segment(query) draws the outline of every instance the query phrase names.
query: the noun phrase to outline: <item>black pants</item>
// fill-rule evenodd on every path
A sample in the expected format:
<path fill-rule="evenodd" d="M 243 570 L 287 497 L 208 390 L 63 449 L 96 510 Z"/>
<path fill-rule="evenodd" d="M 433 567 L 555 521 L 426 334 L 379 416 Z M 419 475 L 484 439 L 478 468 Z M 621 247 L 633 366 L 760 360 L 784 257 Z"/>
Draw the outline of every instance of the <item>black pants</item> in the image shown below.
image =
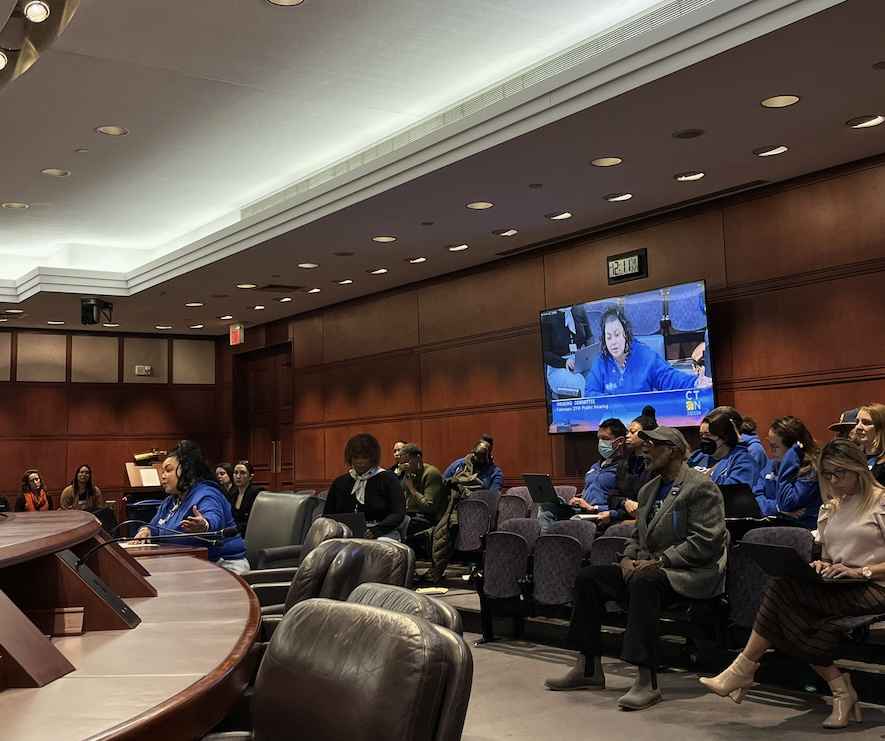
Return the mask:
<path fill-rule="evenodd" d="M 601 656 L 601 626 L 606 616 L 605 602 L 612 601 L 627 605 L 628 615 L 621 656 L 626 661 L 634 665 L 658 668 L 658 621 L 661 609 L 679 600 L 680 596 L 673 590 L 663 571 L 657 568 L 649 568 L 634 572 L 625 584 L 619 565 L 595 565 L 583 568 L 576 577 L 574 610 L 568 636 L 569 644 L 588 657 Z"/>

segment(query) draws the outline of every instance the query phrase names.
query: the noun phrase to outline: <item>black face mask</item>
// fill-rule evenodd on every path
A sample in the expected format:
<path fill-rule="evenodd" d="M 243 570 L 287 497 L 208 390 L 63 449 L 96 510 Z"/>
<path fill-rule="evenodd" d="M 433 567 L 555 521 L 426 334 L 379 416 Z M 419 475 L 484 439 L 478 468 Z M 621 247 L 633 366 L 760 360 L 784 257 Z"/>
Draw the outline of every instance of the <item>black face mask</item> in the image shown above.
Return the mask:
<path fill-rule="evenodd" d="M 699 450 L 703 453 L 707 455 L 712 455 L 716 452 L 718 445 L 716 441 L 711 438 L 706 437 L 702 437 L 699 446 Z"/>

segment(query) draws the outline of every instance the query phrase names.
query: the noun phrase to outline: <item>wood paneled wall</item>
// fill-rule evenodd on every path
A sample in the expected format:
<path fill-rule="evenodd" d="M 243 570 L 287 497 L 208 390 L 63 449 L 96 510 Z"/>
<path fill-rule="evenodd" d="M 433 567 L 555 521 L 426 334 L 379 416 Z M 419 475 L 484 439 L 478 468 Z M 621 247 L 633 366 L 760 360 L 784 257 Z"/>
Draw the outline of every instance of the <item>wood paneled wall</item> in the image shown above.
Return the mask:
<path fill-rule="evenodd" d="M 496 436 L 495 454 L 509 484 L 517 484 L 521 472 L 552 472 L 558 480 L 577 480 L 595 455 L 593 435 L 547 435 L 537 313 L 543 308 L 701 279 L 707 282 L 718 400 L 757 418 L 763 429 L 773 417 L 789 413 L 802 417 L 820 440 L 842 409 L 885 396 L 885 292 L 880 290 L 885 266 L 885 167 L 881 160 L 810 177 L 761 192 L 582 239 L 464 273 L 430 281 L 263 327 L 255 346 L 273 336 L 293 342 L 296 483 L 300 486 L 323 484 L 341 472 L 343 446 L 349 435 L 365 430 L 378 436 L 388 462 L 393 441 L 400 438 L 419 442 L 427 460 L 442 467 L 467 450 L 482 432 Z M 611 289 L 606 283 L 605 256 L 640 247 L 648 248 L 649 278 Z"/>

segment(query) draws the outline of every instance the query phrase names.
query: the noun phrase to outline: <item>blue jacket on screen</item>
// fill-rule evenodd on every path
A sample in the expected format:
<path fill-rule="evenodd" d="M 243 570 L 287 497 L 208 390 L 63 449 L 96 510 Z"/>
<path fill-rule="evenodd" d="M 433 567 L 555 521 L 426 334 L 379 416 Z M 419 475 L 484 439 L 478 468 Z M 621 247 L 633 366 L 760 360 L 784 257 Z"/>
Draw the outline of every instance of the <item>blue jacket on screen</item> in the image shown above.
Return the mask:
<path fill-rule="evenodd" d="M 215 482 L 209 481 L 200 481 L 184 496 L 178 508 L 173 511 L 175 496 L 171 495 L 166 497 L 150 524 L 151 536 L 169 535 L 171 531 L 180 531 L 181 522 L 193 514 L 192 510 L 195 505 L 208 523 L 210 532 L 237 526 L 229 503 Z M 222 558 L 230 560 L 245 558 L 245 543 L 240 534 L 225 540 L 220 546 L 208 545 L 208 556 L 210 561 L 216 561 Z M 175 539 L 172 543 L 206 548 L 208 543 L 195 537 Z M 165 520 L 161 525 L 160 520 Z"/>
<path fill-rule="evenodd" d="M 618 460 L 612 458 L 594 463 L 585 475 L 584 488 L 580 496 L 589 504 L 597 506 L 599 511 L 609 511 L 608 494 L 617 487 L 617 478 Z"/>
<path fill-rule="evenodd" d="M 473 471 L 483 484 L 484 488 L 490 491 L 500 491 L 503 483 L 503 473 L 501 469 L 493 463 L 489 463 L 483 468 Z M 462 457 L 452 462 L 446 469 L 443 474 L 443 479 L 449 479 L 456 475 L 463 467 L 466 459 Z"/>
<path fill-rule="evenodd" d="M 761 471 L 768 465 L 769 459 L 764 447 L 758 436 L 754 434 L 741 434 L 740 441 L 747 443 L 749 453 L 756 463 L 760 471 Z"/>
<path fill-rule="evenodd" d="M 691 468 L 695 468 L 707 470 L 711 468 L 714 462 L 710 456 L 698 449 L 691 453 L 687 461 L 687 465 Z"/>
<path fill-rule="evenodd" d="M 623 372 L 611 357 L 600 355 L 594 360 L 585 385 L 585 396 L 592 396 L 635 393 L 664 390 L 691 389 L 695 387 L 696 376 L 674 369 L 657 353 L 646 345 L 634 339 L 630 346 L 630 350 Z"/>
<path fill-rule="evenodd" d="M 710 475 L 712 481 L 718 485 L 745 484 L 753 488 L 759 475 L 759 469 L 755 461 L 750 454 L 746 443 L 740 441 L 725 457 L 715 463 Z"/>
<path fill-rule="evenodd" d="M 784 456 L 782 461 L 771 461 L 761 473 L 753 490 L 763 515 L 773 515 L 805 510 L 796 522 L 809 529 L 816 529 L 821 500 L 818 481 L 813 472 L 805 477 L 799 477 L 803 456 L 802 450 L 795 445 Z"/>

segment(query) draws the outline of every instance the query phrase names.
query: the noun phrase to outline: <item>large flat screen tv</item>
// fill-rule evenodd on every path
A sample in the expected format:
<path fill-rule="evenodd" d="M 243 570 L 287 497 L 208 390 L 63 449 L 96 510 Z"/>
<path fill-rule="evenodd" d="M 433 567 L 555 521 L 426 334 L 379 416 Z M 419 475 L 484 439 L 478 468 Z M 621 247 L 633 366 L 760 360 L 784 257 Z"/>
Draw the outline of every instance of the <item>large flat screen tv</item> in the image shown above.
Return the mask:
<path fill-rule="evenodd" d="M 626 425 L 640 414 L 646 405 L 654 406 L 659 424 L 677 427 L 697 425 L 715 406 L 704 282 L 693 282 L 542 311 L 540 317 L 544 377 L 547 402 L 549 433 L 595 431 L 605 418 L 620 418 Z"/>

